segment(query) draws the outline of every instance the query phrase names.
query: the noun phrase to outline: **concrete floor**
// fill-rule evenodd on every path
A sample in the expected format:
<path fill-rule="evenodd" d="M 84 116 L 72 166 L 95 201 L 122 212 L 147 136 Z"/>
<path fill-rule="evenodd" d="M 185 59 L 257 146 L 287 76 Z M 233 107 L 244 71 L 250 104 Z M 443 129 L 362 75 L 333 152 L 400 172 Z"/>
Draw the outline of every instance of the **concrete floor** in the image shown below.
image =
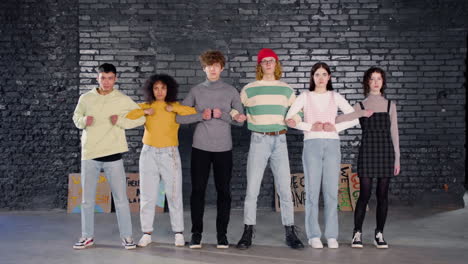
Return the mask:
<path fill-rule="evenodd" d="M 235 249 L 234 245 L 240 237 L 242 229 L 242 210 L 232 210 L 228 238 L 232 247 L 225 250 L 215 249 L 215 209 L 207 209 L 205 216 L 205 230 L 202 250 L 192 250 L 187 247 L 177 249 L 173 245 L 173 235 L 169 230 L 169 214 L 160 214 L 156 216 L 156 230 L 153 238 L 156 242 L 147 247 L 129 251 L 124 250 L 120 244 L 115 214 L 96 214 L 96 246 L 80 251 L 71 249 L 73 244 L 80 234 L 80 214 L 67 214 L 63 210 L 45 211 L 0 211 L 0 264 L 57 263 L 63 264 L 94 263 L 130 263 L 135 264 L 156 263 L 160 264 L 167 263 L 175 264 L 182 263 L 253 263 L 258 264 L 269 263 L 400 263 L 468 263 L 468 208 L 448 211 L 439 209 L 391 206 L 384 236 L 391 247 L 386 250 L 377 250 L 372 243 L 372 236 L 375 223 L 373 205 L 368 213 L 364 227 L 364 249 L 352 249 L 349 245 L 353 223 L 353 214 L 349 212 L 340 212 L 340 248 L 333 250 L 326 248 L 318 250 L 308 247 L 299 251 L 287 248 L 284 244 L 284 230 L 280 222 L 279 214 L 266 209 L 258 212 L 258 222 L 254 245 L 251 249 L 243 251 Z M 141 234 L 138 215 L 133 215 L 134 239 L 138 240 Z M 296 213 L 296 223 L 300 228 L 304 228 L 304 213 Z M 190 214 L 186 210 L 185 215 L 186 230 L 190 231 Z M 305 244 L 305 231 L 300 235 Z M 185 237 L 188 241 L 191 235 L 186 231 Z M 465 194 L 465 204 L 468 204 L 468 196 Z"/>

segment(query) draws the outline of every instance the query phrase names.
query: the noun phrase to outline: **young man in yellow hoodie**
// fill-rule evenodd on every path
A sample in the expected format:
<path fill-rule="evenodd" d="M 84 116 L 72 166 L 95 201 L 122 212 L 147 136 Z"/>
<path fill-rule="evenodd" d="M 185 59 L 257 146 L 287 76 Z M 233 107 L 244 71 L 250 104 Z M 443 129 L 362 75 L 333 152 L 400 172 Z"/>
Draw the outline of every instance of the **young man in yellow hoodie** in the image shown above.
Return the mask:
<path fill-rule="evenodd" d="M 144 116 L 134 120 L 124 118 L 129 111 L 140 108 L 132 99 L 113 87 L 117 79 L 115 65 L 106 63 L 98 67 L 98 75 L 97 80 L 100 86 L 80 96 L 78 103 L 74 112 L 73 119 L 76 127 L 83 130 L 81 139 L 82 155 L 81 167 L 82 199 L 81 210 L 82 236 L 74 246 L 75 249 L 84 249 L 94 244 L 94 212 L 97 181 L 102 168 L 112 190 L 122 244 L 127 250 L 136 248 L 132 238 L 132 227 L 128 199 L 126 193 L 126 177 L 121 153 L 128 151 L 125 133 L 125 129 L 130 129 L 142 125 L 145 121 Z"/>

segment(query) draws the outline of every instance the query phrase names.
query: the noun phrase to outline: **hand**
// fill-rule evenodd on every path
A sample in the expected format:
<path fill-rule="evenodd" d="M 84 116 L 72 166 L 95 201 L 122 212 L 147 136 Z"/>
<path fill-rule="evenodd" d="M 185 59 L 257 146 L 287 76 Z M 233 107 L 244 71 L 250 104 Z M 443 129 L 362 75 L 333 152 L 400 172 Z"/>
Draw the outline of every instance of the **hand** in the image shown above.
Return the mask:
<path fill-rule="evenodd" d="M 327 122 L 323 124 L 323 130 L 326 132 L 335 132 L 336 130 L 335 126 L 333 126 L 335 125 L 329 122 Z"/>
<path fill-rule="evenodd" d="M 213 118 L 221 118 L 222 113 L 220 109 L 216 108 L 214 109 L 213 110 Z"/>
<path fill-rule="evenodd" d="M 317 122 L 313 124 L 311 130 L 312 131 L 318 132 L 323 131 L 323 123 L 319 122 Z"/>
<path fill-rule="evenodd" d="M 154 113 L 154 109 L 152 108 L 147 108 L 149 109 L 145 109 L 144 112 L 145 115 L 153 115 Z"/>
<path fill-rule="evenodd" d="M 95 119 L 91 116 L 86 116 L 85 119 L 86 119 L 85 121 L 85 125 L 87 126 L 91 126 L 94 120 Z"/>
<path fill-rule="evenodd" d="M 370 110 L 366 110 L 368 109 L 364 110 L 364 115 L 365 117 L 369 117 L 373 115 L 374 111 Z"/>
<path fill-rule="evenodd" d="M 115 125 L 116 124 L 118 119 L 118 115 L 112 115 L 110 118 L 112 125 Z"/>
<path fill-rule="evenodd" d="M 394 170 L 394 174 L 395 176 L 399 175 L 400 171 L 400 166 L 395 166 Z"/>
<path fill-rule="evenodd" d="M 172 112 L 174 109 L 172 105 L 167 105 L 166 108 L 167 113 L 168 112 Z"/>
<path fill-rule="evenodd" d="M 244 114 L 237 114 L 234 118 L 234 120 L 240 123 L 244 122 L 247 118 Z"/>
<path fill-rule="evenodd" d="M 286 122 L 287 126 L 294 128 L 296 127 L 296 122 L 292 119 L 287 119 Z"/>
<path fill-rule="evenodd" d="M 211 118 L 211 111 L 212 113 L 211 109 L 204 109 L 203 113 L 202 114 L 202 118 L 205 120 L 210 120 Z"/>

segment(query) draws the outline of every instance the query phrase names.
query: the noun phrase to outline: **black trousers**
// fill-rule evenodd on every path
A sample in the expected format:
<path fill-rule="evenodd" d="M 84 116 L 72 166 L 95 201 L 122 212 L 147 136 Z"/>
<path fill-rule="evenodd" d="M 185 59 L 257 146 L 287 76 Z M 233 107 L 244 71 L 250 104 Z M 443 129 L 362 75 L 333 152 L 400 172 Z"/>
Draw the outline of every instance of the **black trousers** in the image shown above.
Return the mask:
<path fill-rule="evenodd" d="M 192 148 L 191 161 L 191 171 L 192 191 L 190 199 L 191 209 L 192 233 L 203 233 L 203 221 L 205 202 L 205 196 L 207 184 L 211 167 L 213 164 L 213 169 L 214 181 L 217 193 L 217 213 L 216 226 L 218 236 L 226 234 L 230 217 L 231 201 L 231 196 L 230 183 L 232 175 L 232 151 L 220 152 L 212 152 L 201 150 L 196 148 Z"/>

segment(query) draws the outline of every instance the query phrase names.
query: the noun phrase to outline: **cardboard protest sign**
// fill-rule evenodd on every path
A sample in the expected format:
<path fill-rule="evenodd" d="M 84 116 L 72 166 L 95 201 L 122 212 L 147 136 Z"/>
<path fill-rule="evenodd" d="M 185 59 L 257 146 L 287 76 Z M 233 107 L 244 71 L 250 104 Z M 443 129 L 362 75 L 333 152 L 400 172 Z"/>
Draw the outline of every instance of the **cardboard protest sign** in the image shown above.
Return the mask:
<path fill-rule="evenodd" d="M 127 194 L 129 202 L 131 212 L 139 212 L 140 206 L 140 182 L 138 173 L 128 173 L 126 178 L 127 184 Z M 159 184 L 157 203 L 155 208 L 156 212 L 160 213 L 164 213 L 165 197 L 165 192 L 164 181 L 161 180 Z"/>
<path fill-rule="evenodd" d="M 349 179 L 352 173 L 351 170 L 351 164 L 341 164 L 339 179 L 338 202 L 338 209 L 342 211 L 353 211 L 353 208 L 350 197 L 350 188 Z M 297 173 L 291 175 L 291 188 L 292 198 L 294 206 L 294 211 L 304 211 L 305 201 L 306 201 L 305 186 L 305 181 L 303 173 Z M 275 187 L 275 208 L 278 213 L 280 211 L 280 207 L 279 196 L 277 193 Z"/>
<path fill-rule="evenodd" d="M 81 211 L 82 194 L 81 179 L 81 175 L 78 173 L 69 174 L 68 189 L 68 200 L 67 213 L 80 213 Z M 107 180 L 102 173 L 100 174 L 98 180 L 96 188 L 96 196 L 95 201 L 96 203 L 95 208 L 95 212 L 99 212 L 108 213 L 111 211 L 111 192 L 109 184 Z"/>
<path fill-rule="evenodd" d="M 352 173 L 351 170 L 351 164 L 341 164 L 339 183 L 338 196 L 338 209 L 341 211 L 353 211 L 353 209 L 350 198 L 349 179 Z"/>
<path fill-rule="evenodd" d="M 304 185 L 305 187 L 304 178 L 304 174 L 302 173 L 291 174 L 291 188 L 294 211 L 304 211 L 305 201 L 306 197 L 305 194 Z M 280 207 L 279 196 L 276 191 L 276 187 L 275 189 L 275 206 L 276 212 L 280 212 Z"/>
<path fill-rule="evenodd" d="M 360 194 L 360 183 L 359 178 L 357 173 L 352 173 L 349 183 L 350 196 L 353 209 L 354 211 L 356 208 L 356 204 Z M 369 207 L 367 205 L 366 211 L 370 210 L 369 209 Z"/>

